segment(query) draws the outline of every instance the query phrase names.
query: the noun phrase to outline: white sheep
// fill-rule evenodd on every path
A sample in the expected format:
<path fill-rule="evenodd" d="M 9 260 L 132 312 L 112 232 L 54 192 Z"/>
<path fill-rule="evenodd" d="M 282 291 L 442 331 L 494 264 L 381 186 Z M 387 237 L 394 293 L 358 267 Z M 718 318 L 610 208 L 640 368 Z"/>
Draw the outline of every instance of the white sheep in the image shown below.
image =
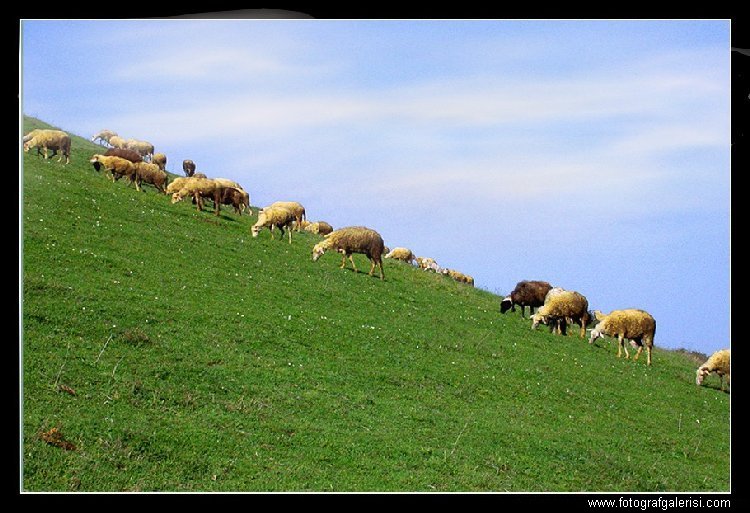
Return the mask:
<path fill-rule="evenodd" d="M 705 363 L 704 363 L 696 370 L 696 385 L 700 386 L 707 375 L 715 373 L 721 378 L 721 390 L 725 391 L 724 378 L 726 376 L 727 385 L 730 385 L 730 349 L 722 349 L 712 354 Z"/>
<path fill-rule="evenodd" d="M 352 226 L 336 230 L 325 236 L 324 240 L 314 246 L 312 252 L 312 260 L 317 261 L 327 250 L 332 249 L 342 254 L 341 268 L 345 267 L 347 256 L 350 260 L 354 270 L 358 272 L 352 256 L 355 253 L 365 254 L 371 262 L 370 276 L 372 276 L 376 265 L 380 266 L 380 278 L 384 281 L 384 275 L 382 259 L 384 244 L 383 240 L 379 233 L 372 229 L 361 226 Z"/>
<path fill-rule="evenodd" d="M 172 194 L 172 203 L 180 202 L 184 197 L 190 196 L 195 199 L 196 206 L 198 211 L 203 211 L 203 198 L 211 199 L 214 203 L 215 213 L 216 217 L 220 215 L 221 198 L 224 188 L 213 180 L 206 178 L 194 177 L 179 177 L 174 179 L 166 188 L 166 192 Z"/>
<path fill-rule="evenodd" d="M 416 261 L 416 257 L 410 249 L 403 247 L 395 247 L 384 255 L 384 258 L 389 259 L 393 259 L 403 261 L 411 264 Z"/>
<path fill-rule="evenodd" d="M 416 257 L 416 261 L 419 268 L 425 271 L 439 272 L 440 267 L 434 259 L 430 257 Z"/>
<path fill-rule="evenodd" d="M 91 141 L 94 142 L 98 140 L 100 145 L 104 142 L 109 143 L 112 137 L 119 136 L 116 132 L 110 130 L 104 129 L 99 132 L 93 136 L 92 135 Z"/>
<path fill-rule="evenodd" d="M 37 148 L 37 153 L 42 148 L 45 161 L 49 158 L 48 150 L 53 150 L 53 156 L 59 152 L 58 162 L 62 162 L 63 156 L 66 159 L 65 164 L 70 163 L 71 138 L 66 132 L 59 130 L 38 129 L 29 134 L 31 137 L 25 140 L 23 146 L 24 153 L 33 148 Z"/>
<path fill-rule="evenodd" d="M 114 148 L 124 149 L 128 149 L 127 141 L 123 138 L 117 135 L 113 136 L 111 136 L 108 141 L 110 145 Z"/>
<path fill-rule="evenodd" d="M 473 287 L 474 285 L 474 278 L 459 271 L 451 269 L 445 268 L 441 270 L 442 274 L 443 274 L 448 276 L 456 281 L 461 283 L 465 283 Z"/>
<path fill-rule="evenodd" d="M 268 227 L 271 234 L 271 239 L 275 238 L 273 233 L 274 227 L 278 227 L 281 233 L 281 237 L 283 238 L 285 226 L 288 230 L 289 236 L 289 243 L 292 243 L 292 230 L 291 226 L 294 222 L 296 218 L 295 213 L 285 207 L 279 206 L 269 206 L 259 211 L 258 220 L 251 228 L 252 237 L 256 238 L 263 227 Z"/>
<path fill-rule="evenodd" d="M 630 340 L 633 345 L 638 347 L 637 353 L 633 360 L 637 360 L 645 344 L 647 351 L 647 364 L 651 365 L 656 323 L 655 319 L 646 311 L 638 309 L 625 309 L 623 310 L 614 310 L 609 314 L 605 315 L 597 310 L 595 316 L 598 323 L 591 331 L 589 343 L 593 343 L 597 339 L 606 335 L 618 338 L 618 358 L 621 357 L 622 350 L 624 349 L 626 359 L 630 357 L 624 339 Z"/>
<path fill-rule="evenodd" d="M 568 319 L 571 323 L 577 323 L 581 325 L 580 336 L 582 339 L 585 335 L 586 327 L 589 321 L 588 306 L 588 301 L 583 295 L 575 291 L 563 291 L 554 295 L 544 304 L 538 309 L 537 313 L 532 316 L 532 329 L 535 329 L 541 323 L 549 325 L 552 331 L 559 326 L 559 333 L 565 336 Z"/>
<path fill-rule="evenodd" d="M 154 153 L 154 145 L 146 141 L 137 140 L 131 138 L 126 141 L 125 146 L 126 148 L 131 149 L 137 152 L 142 156 L 149 159 Z"/>

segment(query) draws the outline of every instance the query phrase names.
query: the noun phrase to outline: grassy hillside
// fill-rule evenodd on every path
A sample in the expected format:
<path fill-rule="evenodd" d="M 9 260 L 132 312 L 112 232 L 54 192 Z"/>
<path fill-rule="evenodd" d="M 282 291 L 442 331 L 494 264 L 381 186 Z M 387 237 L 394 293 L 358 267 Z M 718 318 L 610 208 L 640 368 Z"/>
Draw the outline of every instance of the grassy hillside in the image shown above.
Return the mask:
<path fill-rule="evenodd" d="M 543 330 L 532 332 L 518 314 L 499 315 L 500 297 L 394 261 L 385 261 L 386 282 L 339 268 L 340 257 L 329 253 L 313 264 L 309 253 L 318 236 L 296 233 L 292 244 L 270 238 L 267 229 L 255 240 L 249 234 L 256 217 L 237 217 L 226 207 L 218 218 L 185 202 L 174 205 L 148 185 L 142 193 L 97 173 L 86 160 L 98 147 L 76 136 L 70 166 L 45 161 L 31 152 L 23 155 L 23 301 L 22 310 L 23 490 L 40 491 L 729 491 L 729 399 L 712 376 L 703 388 L 694 386 L 695 364 L 683 355 L 655 349 L 653 365 L 617 359 L 613 340 L 592 346 L 577 337 L 558 338 Z M 54 428 L 71 445 L 46 443 L 42 435 Z M 24 131 L 46 125 L 27 117 Z M 357 255 L 359 269 L 370 269 L 366 258 Z"/>

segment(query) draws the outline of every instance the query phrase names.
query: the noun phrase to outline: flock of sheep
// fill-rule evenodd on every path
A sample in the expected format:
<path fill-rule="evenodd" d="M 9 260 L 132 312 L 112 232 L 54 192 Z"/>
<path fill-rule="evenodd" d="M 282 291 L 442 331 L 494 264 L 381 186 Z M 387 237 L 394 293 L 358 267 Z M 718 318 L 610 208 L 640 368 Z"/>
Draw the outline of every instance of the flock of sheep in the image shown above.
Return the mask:
<path fill-rule="evenodd" d="M 520 305 L 522 318 L 528 305 L 533 330 L 540 324 L 548 325 L 552 332 L 565 336 L 568 325 L 580 325 L 580 337 L 584 338 L 587 325 L 592 324 L 589 344 L 606 335 L 618 339 L 618 358 L 624 353 L 629 358 L 626 340 L 637 350 L 634 360 L 638 359 L 644 347 L 647 351 L 647 364 L 651 366 L 656 322 L 647 311 L 636 309 L 614 310 L 608 314 L 589 310 L 587 298 L 578 292 L 552 286 L 547 281 L 523 281 L 518 283 L 512 292 L 501 301 L 500 312 L 514 311 Z M 215 215 L 219 215 L 221 205 L 231 205 L 239 216 L 245 211 L 252 215 L 249 195 L 236 181 L 220 178 L 208 178 L 204 173 L 196 173 L 196 164 L 191 160 L 183 160 L 184 177 L 178 177 L 170 183 L 166 171 L 167 155 L 154 152 L 154 144 L 134 139 L 125 139 L 110 130 L 102 130 L 90 139 L 110 146 L 105 153 L 92 155 L 90 161 L 97 171 L 103 169 L 110 172 L 113 182 L 124 176 L 140 191 L 142 184 L 149 183 L 163 194 L 172 194 L 172 204 L 190 196 L 199 211 L 203 209 L 203 199 L 210 199 L 214 205 Z M 416 265 L 421 269 L 447 275 L 459 282 L 474 286 L 474 279 L 456 270 L 441 268 L 433 258 L 416 257 L 409 248 L 399 247 L 389 250 L 378 232 L 365 226 L 353 226 L 334 230 L 326 221 L 308 222 L 305 209 L 299 202 L 279 201 L 258 211 L 258 220 L 250 230 L 255 238 L 263 228 L 268 228 L 273 239 L 277 227 L 283 239 L 286 228 L 290 245 L 293 231 L 305 230 L 325 237 L 312 248 L 312 258 L 315 262 L 327 251 L 332 250 L 342 254 L 341 268 L 345 268 L 347 257 L 357 272 L 352 254 L 364 254 L 371 262 L 370 277 L 378 266 L 381 280 L 385 279 L 382 258 L 390 258 Z M 70 163 L 71 137 L 61 130 L 36 129 L 23 136 L 23 148 L 25 153 L 34 148 L 47 159 L 59 153 L 58 162 Z M 730 378 L 730 349 L 716 351 L 696 372 L 696 385 L 701 385 L 707 374 L 716 373 L 720 378 L 723 391 Z"/>

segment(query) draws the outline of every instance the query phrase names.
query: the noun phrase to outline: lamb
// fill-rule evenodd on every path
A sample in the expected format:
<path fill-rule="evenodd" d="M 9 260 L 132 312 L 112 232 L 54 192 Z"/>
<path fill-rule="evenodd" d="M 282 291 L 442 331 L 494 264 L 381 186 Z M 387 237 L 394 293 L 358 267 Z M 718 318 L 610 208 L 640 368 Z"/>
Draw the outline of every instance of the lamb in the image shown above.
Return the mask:
<path fill-rule="evenodd" d="M 183 169 L 185 176 L 190 177 L 194 175 L 196 169 L 196 165 L 195 164 L 192 160 L 186 159 L 187 160 L 183 160 Z"/>
<path fill-rule="evenodd" d="M 291 245 L 292 239 L 292 231 L 291 224 L 295 221 L 296 217 L 295 213 L 285 207 L 279 206 L 269 206 L 261 210 L 258 215 L 258 220 L 251 228 L 252 237 L 256 238 L 263 227 L 268 227 L 271 234 L 271 239 L 275 238 L 273 232 L 274 227 L 278 227 L 281 233 L 282 240 L 285 226 L 289 233 L 289 242 Z"/>
<path fill-rule="evenodd" d="M 157 165 L 158 166 L 160 170 L 165 171 L 167 162 L 167 158 L 165 154 L 161 153 L 155 153 L 152 158 L 151 161 L 152 163 Z"/>
<path fill-rule="evenodd" d="M 135 181 L 136 189 L 140 191 L 140 187 L 141 183 L 148 183 L 153 185 L 162 193 L 166 194 L 166 189 L 168 178 L 168 174 L 157 165 L 153 163 L 140 162 L 135 164 L 136 173 L 135 174 Z"/>
<path fill-rule="evenodd" d="M 115 156 L 106 156 L 98 154 L 95 154 L 90 160 L 96 171 L 99 171 L 102 167 L 111 172 L 112 180 L 114 182 L 123 176 L 127 176 L 132 181 L 134 180 L 136 171 L 135 166 L 132 162 L 123 158 Z"/>
<path fill-rule="evenodd" d="M 198 211 L 202 211 L 202 198 L 208 198 L 213 200 L 215 209 L 215 215 L 219 217 L 220 213 L 221 196 L 224 188 L 213 180 L 205 178 L 187 177 L 181 177 L 176 179 L 167 186 L 166 193 L 172 193 L 172 204 L 180 201 L 187 196 L 192 196 L 195 200 Z"/>
<path fill-rule="evenodd" d="M 317 261 L 327 250 L 332 249 L 342 253 L 342 263 L 340 267 L 344 269 L 347 256 L 352 264 L 354 271 L 358 272 L 352 256 L 353 253 L 365 254 L 371 262 L 370 276 L 372 276 L 376 265 L 380 266 L 380 278 L 384 281 L 384 273 L 382 259 L 384 244 L 383 240 L 379 233 L 369 228 L 361 226 L 353 226 L 339 229 L 332 232 L 325 236 L 324 240 L 314 246 L 312 252 L 312 260 Z"/>
<path fill-rule="evenodd" d="M 111 137 L 110 138 L 108 142 L 114 148 L 127 149 L 127 141 L 123 138 L 119 136 L 116 135 Z"/>
<path fill-rule="evenodd" d="M 580 337 L 584 339 L 587 324 L 590 320 L 588 310 L 588 301 L 584 296 L 575 291 L 563 291 L 554 295 L 544 304 L 538 309 L 537 313 L 532 316 L 532 329 L 535 329 L 541 323 L 549 325 L 551 329 L 558 328 L 560 334 L 566 335 L 566 322 L 581 324 Z"/>
<path fill-rule="evenodd" d="M 99 132 L 93 136 L 92 135 L 91 141 L 94 142 L 98 140 L 100 145 L 103 143 L 109 143 L 111 138 L 117 136 L 117 133 L 110 130 L 104 129 Z"/>
<path fill-rule="evenodd" d="M 385 254 L 384 258 L 390 258 L 403 261 L 411 264 L 416 261 L 416 257 L 410 249 L 403 247 L 394 248 L 386 254 Z"/>
<path fill-rule="evenodd" d="M 447 275 L 456 281 L 468 284 L 473 287 L 474 285 L 474 279 L 470 276 L 455 270 L 446 268 L 442 270 L 442 274 Z"/>
<path fill-rule="evenodd" d="M 104 156 L 115 156 L 123 158 L 130 161 L 135 164 L 143 161 L 142 157 L 136 152 L 132 150 L 120 148 L 109 148 L 104 154 Z"/>
<path fill-rule="evenodd" d="M 39 154 L 39 148 L 43 149 L 44 160 L 49 159 L 48 150 L 53 150 L 53 156 L 60 152 L 58 162 L 61 162 L 63 157 L 66 159 L 65 164 L 70 163 L 71 138 L 66 132 L 59 130 L 40 130 L 26 136 L 31 135 L 33 136 L 25 141 L 23 145 L 24 152 L 28 152 L 31 148 L 37 148 Z"/>
<path fill-rule="evenodd" d="M 727 386 L 730 382 L 730 349 L 722 349 L 712 354 L 705 363 L 704 363 L 696 370 L 696 385 L 700 386 L 707 375 L 715 373 L 721 378 L 721 390 L 725 391 L 724 380 L 724 376 L 726 376 Z"/>
<path fill-rule="evenodd" d="M 305 207 L 298 202 L 292 201 L 278 201 L 271 204 L 271 206 L 280 206 L 286 208 L 294 213 L 298 233 L 301 229 L 300 226 L 302 221 L 305 220 L 306 216 Z"/>
<path fill-rule="evenodd" d="M 534 312 L 534 307 L 541 307 L 544 303 L 546 295 L 552 287 L 547 281 L 530 281 L 524 280 L 519 282 L 511 293 L 502 300 L 500 310 L 502 314 L 510 310 L 515 312 L 515 306 L 520 305 L 522 317 L 525 318 L 525 306 L 529 307 L 530 317 Z"/>
<path fill-rule="evenodd" d="M 628 351 L 623 339 L 629 339 L 631 343 L 638 346 L 637 354 L 633 360 L 637 360 L 642 351 L 644 344 L 647 349 L 647 364 L 651 366 L 651 356 L 656 328 L 656 321 L 648 312 L 638 309 L 626 309 L 622 310 L 614 310 L 606 316 L 597 310 L 594 315 L 599 322 L 591 332 L 589 343 L 593 343 L 596 339 L 606 335 L 618 337 L 618 359 L 624 347 L 626 359 L 630 357 Z"/>
<path fill-rule="evenodd" d="M 145 158 L 152 156 L 154 152 L 154 145 L 148 142 L 134 139 L 128 139 L 125 144 L 125 148 L 131 149 L 137 152 Z"/>

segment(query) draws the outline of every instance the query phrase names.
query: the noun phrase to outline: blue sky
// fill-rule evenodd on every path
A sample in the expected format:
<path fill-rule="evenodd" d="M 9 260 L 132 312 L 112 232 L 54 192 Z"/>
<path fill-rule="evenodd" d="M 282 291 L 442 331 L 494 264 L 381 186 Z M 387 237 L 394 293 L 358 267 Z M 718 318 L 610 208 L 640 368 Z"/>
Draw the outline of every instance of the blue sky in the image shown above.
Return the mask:
<path fill-rule="evenodd" d="M 169 157 L 168 170 L 181 174 L 181 161 L 190 157 L 207 176 L 235 179 L 250 192 L 252 204 L 263 206 L 280 199 L 302 201 L 311 220 L 326 220 L 334 226 L 366 225 L 380 231 L 389 247 L 402 246 L 473 276 L 478 287 L 504 295 L 523 279 L 540 279 L 586 294 L 592 309 L 644 308 L 657 318 L 656 346 L 711 352 L 729 345 L 730 105 L 729 20 L 598 21 L 476 20 L 471 21 L 209 20 L 56 21 L 21 21 L 22 111 L 85 137 L 107 127 L 126 137 L 148 140 Z"/>

